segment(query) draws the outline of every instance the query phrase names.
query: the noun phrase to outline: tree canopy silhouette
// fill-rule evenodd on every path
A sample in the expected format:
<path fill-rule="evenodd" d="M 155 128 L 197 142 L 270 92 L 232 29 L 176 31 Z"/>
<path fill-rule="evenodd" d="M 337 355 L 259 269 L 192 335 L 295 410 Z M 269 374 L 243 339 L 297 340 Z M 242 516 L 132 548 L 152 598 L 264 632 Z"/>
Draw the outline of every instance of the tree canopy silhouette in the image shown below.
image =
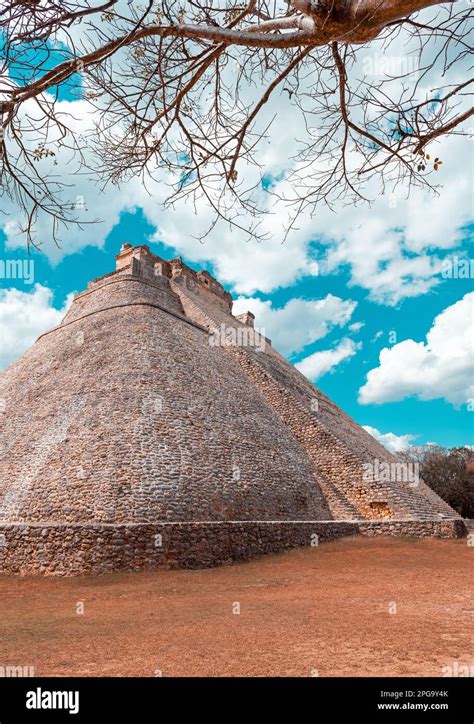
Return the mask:
<path fill-rule="evenodd" d="M 204 199 L 214 212 L 214 224 L 220 219 L 259 239 L 262 210 L 258 202 L 262 186 L 291 208 L 286 234 L 303 212 L 313 213 L 319 204 L 371 199 L 371 184 L 380 194 L 397 186 L 435 188 L 447 159 L 431 144 L 450 134 L 470 133 L 467 122 L 474 112 L 468 102 L 473 80 L 468 78 L 473 9 L 469 2 L 424 0 L 251 0 L 246 3 L 230 0 L 166 0 L 141 3 L 120 0 L 94 1 L 12 0 L 0 4 L 0 35 L 3 45 L 0 79 L 0 166 L 1 194 L 13 199 L 25 218 L 21 229 L 34 245 L 37 214 L 50 215 L 55 239 L 62 224 L 80 222 L 57 158 L 66 149 L 77 164 L 77 173 L 89 173 L 101 183 L 124 183 L 133 175 L 164 178 L 169 187 L 168 204 L 182 197 L 195 204 Z M 288 183 L 283 194 L 266 177 L 260 153 L 263 138 L 277 145 L 280 139 L 273 136 L 268 105 L 275 95 L 304 120 L 304 132 L 285 172 Z M 72 98 L 80 99 L 94 110 L 91 127 L 78 129 Z M 400 63 L 384 66 L 384 54 L 396 45 Z M 260 171 L 249 179 L 243 170 L 251 165 Z"/>

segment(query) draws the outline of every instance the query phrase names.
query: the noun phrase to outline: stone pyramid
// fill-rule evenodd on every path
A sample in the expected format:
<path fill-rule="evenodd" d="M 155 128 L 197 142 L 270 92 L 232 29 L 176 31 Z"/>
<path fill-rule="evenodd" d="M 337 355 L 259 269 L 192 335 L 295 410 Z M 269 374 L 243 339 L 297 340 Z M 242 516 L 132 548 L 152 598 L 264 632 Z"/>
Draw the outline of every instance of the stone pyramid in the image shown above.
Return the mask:
<path fill-rule="evenodd" d="M 125 244 L 116 259 L 116 270 L 92 282 L 74 300 L 61 325 L 41 335 L 32 348 L 0 375 L 0 573 L 69 575 L 160 566 L 210 566 L 292 546 L 307 545 L 353 533 L 458 536 L 464 533 L 463 520 L 421 481 L 399 479 L 398 461 L 275 350 L 270 341 L 253 327 L 253 314 L 232 316 L 232 296 L 206 271 L 196 272 L 178 259 L 167 261 L 151 253 L 148 247 Z"/>

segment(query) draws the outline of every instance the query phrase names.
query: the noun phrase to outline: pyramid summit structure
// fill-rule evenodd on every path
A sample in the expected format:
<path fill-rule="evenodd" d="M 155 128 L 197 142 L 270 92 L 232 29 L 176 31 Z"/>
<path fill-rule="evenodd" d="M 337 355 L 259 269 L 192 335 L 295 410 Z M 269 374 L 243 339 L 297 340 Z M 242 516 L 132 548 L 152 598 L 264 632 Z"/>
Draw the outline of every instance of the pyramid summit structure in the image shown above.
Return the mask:
<path fill-rule="evenodd" d="M 116 258 L 116 270 L 89 283 L 87 290 L 77 295 L 60 325 L 42 335 L 26 353 L 0 375 L 0 573 L 70 575 L 161 566 L 204 567 L 353 534 L 403 534 L 453 537 L 465 534 L 464 521 L 422 481 L 404 474 L 404 466 L 278 353 L 267 338 L 255 328 L 253 314 L 232 315 L 232 296 L 206 271 L 194 271 L 179 258 L 168 261 L 153 254 L 147 246 L 124 245 Z"/>

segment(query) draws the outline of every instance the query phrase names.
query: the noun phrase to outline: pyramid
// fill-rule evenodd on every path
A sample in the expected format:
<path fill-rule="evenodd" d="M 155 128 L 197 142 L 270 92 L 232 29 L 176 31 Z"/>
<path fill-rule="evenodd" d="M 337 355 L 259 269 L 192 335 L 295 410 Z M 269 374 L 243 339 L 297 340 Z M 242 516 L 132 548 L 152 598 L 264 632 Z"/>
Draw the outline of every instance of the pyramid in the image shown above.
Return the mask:
<path fill-rule="evenodd" d="M 168 261 L 153 254 L 147 246 L 124 245 L 116 258 L 116 270 L 89 283 L 88 288 L 76 296 L 61 324 L 39 337 L 34 346 L 0 375 L 0 573 L 68 575 L 158 567 L 206 567 L 295 546 L 312 545 L 355 533 L 455 537 L 465 533 L 463 520 L 419 479 L 402 479 L 405 470 L 393 456 L 279 354 L 262 332 L 255 328 L 252 313 L 232 316 L 232 296 L 206 271 L 194 271 L 179 258 Z"/>

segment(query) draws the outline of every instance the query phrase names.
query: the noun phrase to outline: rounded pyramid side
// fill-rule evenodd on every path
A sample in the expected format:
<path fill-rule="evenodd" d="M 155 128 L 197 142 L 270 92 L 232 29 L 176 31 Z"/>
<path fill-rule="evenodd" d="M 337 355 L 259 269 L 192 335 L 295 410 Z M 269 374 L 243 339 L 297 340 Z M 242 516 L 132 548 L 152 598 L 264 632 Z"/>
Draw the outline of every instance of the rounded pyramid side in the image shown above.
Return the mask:
<path fill-rule="evenodd" d="M 430 521 L 447 520 L 460 521 L 461 517 L 421 479 L 416 465 L 402 463 L 313 384 L 297 369 L 281 356 L 264 336 L 257 335 L 256 342 L 239 345 L 232 340 L 223 347 L 237 362 L 298 440 L 319 474 L 320 484 L 334 518 L 341 520 L 409 520 Z M 195 284 L 189 270 L 179 268 L 172 279 L 172 285 L 189 316 L 217 332 L 222 329 L 252 332 L 237 318 L 233 317 L 229 308 L 215 302 L 215 297 L 201 284 Z"/>
<path fill-rule="evenodd" d="M 207 331 L 185 318 L 164 279 L 158 283 L 131 278 L 126 273 L 104 281 L 76 299 L 62 325 L 41 337 L 22 358 L 0 376 L 0 395 L 6 402 L 0 452 L 0 521 L 6 523 L 44 523 L 61 525 L 85 523 L 144 524 L 160 521 L 297 520 L 327 520 L 332 517 L 302 447 L 236 363 L 219 349 L 210 345 Z"/>

